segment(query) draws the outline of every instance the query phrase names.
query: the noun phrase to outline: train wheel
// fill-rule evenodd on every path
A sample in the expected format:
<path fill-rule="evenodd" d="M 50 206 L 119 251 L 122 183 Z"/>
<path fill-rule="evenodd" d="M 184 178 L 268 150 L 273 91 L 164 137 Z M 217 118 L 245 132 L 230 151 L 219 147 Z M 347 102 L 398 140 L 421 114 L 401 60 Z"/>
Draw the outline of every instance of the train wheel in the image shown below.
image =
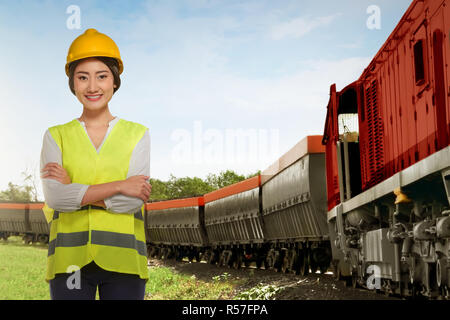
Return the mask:
<path fill-rule="evenodd" d="M 443 287 L 442 285 L 442 295 L 445 300 L 450 300 L 449 290 L 448 286 L 444 285 Z"/>
<path fill-rule="evenodd" d="M 167 257 L 167 252 L 168 248 L 162 248 L 161 253 L 161 259 L 165 260 Z"/>
<path fill-rule="evenodd" d="M 291 249 L 285 253 L 282 265 L 281 270 L 283 273 L 287 273 L 293 270 L 292 268 L 293 268 L 294 261 L 296 257 L 296 253 L 294 249 Z"/>
<path fill-rule="evenodd" d="M 167 248 L 166 255 L 166 259 L 173 259 L 174 257 L 174 250 L 171 248 Z"/>
<path fill-rule="evenodd" d="M 265 269 L 270 269 L 274 268 L 275 262 L 275 251 L 274 249 L 270 249 L 264 261 Z"/>
<path fill-rule="evenodd" d="M 305 276 L 309 274 L 309 256 L 305 250 L 302 250 L 299 257 L 300 263 L 299 262 L 300 268 L 300 275 Z"/>
<path fill-rule="evenodd" d="M 188 254 L 188 258 L 189 262 L 190 262 L 192 263 L 195 257 L 195 251 L 191 249 Z"/>
<path fill-rule="evenodd" d="M 316 262 L 315 261 L 311 261 L 310 266 L 310 270 L 312 274 L 315 274 L 317 272 L 318 268 L 318 266 Z"/>
<path fill-rule="evenodd" d="M 411 296 L 412 299 L 417 299 L 419 295 L 420 289 L 419 289 L 417 284 L 413 283 L 410 284 L 411 288 L 410 290 Z"/>
<path fill-rule="evenodd" d="M 338 262 L 336 263 L 332 263 L 332 267 L 333 275 L 334 279 L 340 281 L 338 280 L 342 280 L 342 279 L 340 271 L 339 264 Z"/>
<path fill-rule="evenodd" d="M 281 272 L 283 263 L 284 257 L 286 253 L 286 251 L 284 250 L 279 250 L 281 251 L 276 251 L 275 256 L 275 260 L 274 267 L 277 272 Z"/>
<path fill-rule="evenodd" d="M 202 255 L 201 259 L 205 260 L 205 263 L 206 261 L 209 265 L 210 261 L 211 252 L 210 250 L 206 250 Z"/>
<path fill-rule="evenodd" d="M 389 279 L 387 279 L 385 285 L 385 289 L 384 293 L 386 297 L 387 297 L 391 296 L 392 290 L 391 280 Z"/>
<path fill-rule="evenodd" d="M 215 264 L 213 263 L 214 259 L 214 251 L 208 250 L 207 250 L 205 254 L 204 258 L 208 264 Z"/>
<path fill-rule="evenodd" d="M 233 268 L 236 269 L 240 269 L 242 265 L 243 259 L 242 254 L 238 252 L 236 255 L 236 256 L 233 262 Z"/>
<path fill-rule="evenodd" d="M 258 254 L 256 260 L 256 267 L 257 269 L 261 269 L 262 266 L 264 261 L 264 257 L 262 257 L 262 256 Z"/>
<path fill-rule="evenodd" d="M 231 256 L 230 258 L 229 251 L 227 250 L 223 250 L 221 256 L 221 263 L 219 263 L 219 266 L 228 267 L 229 267 L 229 263 Z"/>
<path fill-rule="evenodd" d="M 297 250 L 295 250 L 292 263 L 291 271 L 292 271 L 297 275 L 301 274 L 300 273 L 300 260 L 299 251 Z"/>
<path fill-rule="evenodd" d="M 228 251 L 226 255 L 225 266 L 228 266 L 226 267 L 231 268 L 233 265 L 236 258 L 236 254 L 234 252 L 230 251 Z"/>
<path fill-rule="evenodd" d="M 207 252 L 207 254 L 208 260 L 207 258 L 207 263 L 212 265 L 217 263 L 217 257 L 218 255 L 216 251 L 211 251 L 213 250 Z"/>
<path fill-rule="evenodd" d="M 160 260 L 162 256 L 163 252 L 163 248 L 157 248 L 156 254 L 156 258 Z"/>
<path fill-rule="evenodd" d="M 225 253 L 223 250 L 220 254 L 220 255 L 217 266 L 220 267 L 224 266 L 225 257 Z"/>
<path fill-rule="evenodd" d="M 150 252 L 152 252 L 152 247 L 151 246 L 147 246 L 147 256 L 149 259 L 153 256 L 151 256 Z"/>
<path fill-rule="evenodd" d="M 49 236 L 44 234 L 40 234 L 38 237 L 38 241 L 43 244 L 47 244 L 49 239 Z"/>
<path fill-rule="evenodd" d="M 317 272 L 318 268 L 318 264 L 315 258 L 315 252 L 312 250 L 310 250 L 309 253 L 309 261 L 310 265 L 311 273 L 314 274 Z"/>
<path fill-rule="evenodd" d="M 346 287 L 351 287 L 352 285 L 352 276 L 341 276 L 341 278 L 344 282 Z"/>
<path fill-rule="evenodd" d="M 176 250 L 175 248 L 175 260 L 178 262 L 182 261 L 183 257 L 183 252 L 181 248 L 177 248 Z"/>
<path fill-rule="evenodd" d="M 156 247 L 152 246 L 149 246 L 148 249 L 148 257 L 153 258 L 155 254 L 156 250 Z"/>
<path fill-rule="evenodd" d="M 245 268 L 248 268 L 250 265 L 253 259 L 253 255 L 251 254 L 244 254 L 243 256 L 243 260 Z"/>
<path fill-rule="evenodd" d="M 358 273 L 355 271 L 353 271 L 351 276 L 351 280 L 352 288 L 354 288 L 355 289 L 360 287 L 358 281 Z"/>
<path fill-rule="evenodd" d="M 330 266 L 326 265 L 322 265 L 319 267 L 321 274 L 325 274 L 328 270 L 328 267 Z"/>
<path fill-rule="evenodd" d="M 27 234 L 23 236 L 23 240 L 25 244 L 29 245 L 32 244 L 33 240 L 33 235 L 31 235 Z"/>

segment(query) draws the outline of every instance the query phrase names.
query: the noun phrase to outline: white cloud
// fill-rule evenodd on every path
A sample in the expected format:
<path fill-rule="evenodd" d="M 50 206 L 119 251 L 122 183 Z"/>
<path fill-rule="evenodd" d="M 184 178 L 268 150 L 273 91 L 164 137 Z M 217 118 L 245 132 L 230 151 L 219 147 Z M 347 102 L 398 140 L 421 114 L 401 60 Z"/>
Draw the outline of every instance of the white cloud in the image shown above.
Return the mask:
<path fill-rule="evenodd" d="M 345 43 L 338 45 L 338 47 L 346 49 L 357 49 L 362 47 L 362 45 L 360 41 L 356 42 L 350 43 Z"/>
<path fill-rule="evenodd" d="M 303 67 L 290 74 L 257 79 L 238 76 L 231 73 L 211 73 L 200 78 L 194 77 L 194 84 L 206 90 L 202 90 L 201 102 L 206 104 L 199 109 L 206 108 L 208 104 L 214 103 L 226 107 L 228 112 L 231 108 L 245 112 L 251 112 L 270 113 L 274 111 L 279 112 L 289 112 L 295 110 L 309 110 L 324 106 L 328 99 L 329 86 L 333 83 L 344 86 L 356 80 L 370 60 L 362 56 L 338 60 L 315 60 L 303 61 Z M 189 96 L 177 97 L 183 100 L 193 98 L 192 87 L 175 89 L 179 92 L 189 94 Z"/>
<path fill-rule="evenodd" d="M 304 36 L 312 31 L 312 30 L 329 25 L 336 17 L 340 15 L 339 13 L 328 16 L 311 18 L 303 17 L 299 17 L 286 22 L 281 23 L 272 27 L 270 31 L 270 37 L 275 40 L 280 40 L 286 38 L 299 38 Z"/>
<path fill-rule="evenodd" d="M 312 60 L 304 62 L 306 70 L 300 69 L 292 75 L 276 77 L 265 79 L 252 79 L 236 76 L 228 73 L 222 74 L 213 73 L 199 77 L 189 74 L 190 83 L 182 81 L 175 84 L 173 90 L 178 93 L 176 98 L 180 101 L 191 101 L 191 108 L 188 112 L 197 114 L 202 118 L 208 109 L 214 111 L 214 120 L 209 121 L 204 117 L 204 130 L 213 129 L 225 132 L 222 128 L 227 119 L 232 123 L 230 128 L 235 129 L 241 126 L 252 127 L 259 129 L 276 129 L 280 131 L 279 152 L 268 158 L 251 161 L 245 155 L 246 150 L 235 156 L 249 160 L 242 163 L 228 163 L 215 165 L 210 163 L 176 163 L 171 160 L 171 149 L 177 144 L 170 140 L 168 149 L 153 149 L 152 158 L 153 162 L 152 169 L 153 174 L 160 177 L 168 177 L 170 173 L 177 176 L 194 175 L 203 177 L 210 173 L 228 169 L 232 169 L 239 172 L 248 173 L 264 169 L 300 140 L 307 135 L 322 133 L 325 119 L 326 107 L 329 97 L 329 86 L 335 82 L 339 90 L 357 79 L 371 59 L 363 57 L 355 57 L 341 60 Z M 187 116 L 184 128 L 194 135 L 193 122 Z M 197 87 L 203 88 L 201 95 L 197 95 Z"/>

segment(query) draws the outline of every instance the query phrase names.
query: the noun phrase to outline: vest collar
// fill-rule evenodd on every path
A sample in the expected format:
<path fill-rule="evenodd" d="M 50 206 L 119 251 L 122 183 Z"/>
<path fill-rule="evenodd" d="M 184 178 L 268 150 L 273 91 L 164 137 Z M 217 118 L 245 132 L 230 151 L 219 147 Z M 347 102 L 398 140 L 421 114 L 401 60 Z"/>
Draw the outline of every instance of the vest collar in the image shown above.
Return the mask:
<path fill-rule="evenodd" d="M 75 126 L 78 126 L 84 133 L 83 135 L 85 136 L 89 144 L 97 155 L 99 155 L 104 146 L 110 139 L 110 137 L 114 130 L 122 119 L 116 117 L 109 122 L 110 126 L 107 131 L 103 140 L 98 150 L 96 149 L 87 132 L 87 130 L 83 121 L 83 125 L 76 117 L 72 122 L 75 122 Z"/>

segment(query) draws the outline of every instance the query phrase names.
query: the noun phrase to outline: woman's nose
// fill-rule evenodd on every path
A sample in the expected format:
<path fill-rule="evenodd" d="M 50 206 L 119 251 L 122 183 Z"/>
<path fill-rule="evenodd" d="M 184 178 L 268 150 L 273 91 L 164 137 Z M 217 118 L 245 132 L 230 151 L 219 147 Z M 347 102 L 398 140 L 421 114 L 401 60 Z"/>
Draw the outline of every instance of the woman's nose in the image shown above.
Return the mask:
<path fill-rule="evenodd" d="M 98 88 L 98 87 L 97 83 L 95 79 L 90 79 L 88 85 L 88 92 L 96 92 Z"/>

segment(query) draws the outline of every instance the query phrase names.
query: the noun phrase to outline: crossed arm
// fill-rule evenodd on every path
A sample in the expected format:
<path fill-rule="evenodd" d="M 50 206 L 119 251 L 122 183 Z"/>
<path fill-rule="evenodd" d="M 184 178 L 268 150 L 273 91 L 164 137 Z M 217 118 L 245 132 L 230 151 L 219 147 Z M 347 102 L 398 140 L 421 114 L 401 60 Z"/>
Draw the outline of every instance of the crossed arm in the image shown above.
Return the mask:
<path fill-rule="evenodd" d="M 148 182 L 149 176 L 149 155 L 150 143 L 148 130 L 135 148 L 131 157 L 127 179 L 102 184 L 92 185 L 87 185 L 72 183 L 68 174 L 62 165 L 62 160 L 61 151 L 49 132 L 47 131 L 44 137 L 44 141 L 41 156 L 41 174 L 44 194 L 46 201 L 52 208 L 67 212 L 74 211 L 87 204 L 91 204 L 104 207 L 113 212 L 135 212 L 148 199 L 151 192 L 151 186 Z"/>
<path fill-rule="evenodd" d="M 113 182 L 88 186 L 88 187 L 82 199 L 80 206 L 83 206 L 87 204 L 91 204 L 106 207 L 104 200 L 105 199 L 118 194 L 122 194 L 126 196 L 139 198 L 144 202 L 149 198 L 151 191 L 151 186 L 147 181 L 150 176 L 138 175 L 136 176 L 132 176 L 124 180 L 115 181 Z M 72 184 L 66 170 L 62 166 L 57 163 L 51 162 L 45 165 L 42 171 L 44 173 L 41 178 L 53 179 L 63 184 Z"/>

